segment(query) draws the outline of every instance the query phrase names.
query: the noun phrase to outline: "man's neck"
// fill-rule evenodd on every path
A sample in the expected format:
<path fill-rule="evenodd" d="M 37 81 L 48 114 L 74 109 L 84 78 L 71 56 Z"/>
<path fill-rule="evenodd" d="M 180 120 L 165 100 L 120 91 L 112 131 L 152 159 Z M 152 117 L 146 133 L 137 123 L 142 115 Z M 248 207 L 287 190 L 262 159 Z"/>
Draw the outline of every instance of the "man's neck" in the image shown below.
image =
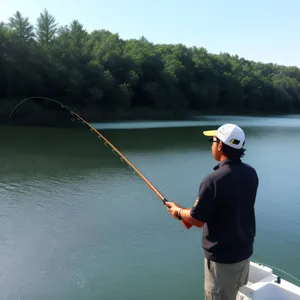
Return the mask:
<path fill-rule="evenodd" d="M 228 157 L 226 157 L 226 156 L 222 154 L 220 158 L 219 162 L 221 162 L 226 159 L 228 159 Z"/>

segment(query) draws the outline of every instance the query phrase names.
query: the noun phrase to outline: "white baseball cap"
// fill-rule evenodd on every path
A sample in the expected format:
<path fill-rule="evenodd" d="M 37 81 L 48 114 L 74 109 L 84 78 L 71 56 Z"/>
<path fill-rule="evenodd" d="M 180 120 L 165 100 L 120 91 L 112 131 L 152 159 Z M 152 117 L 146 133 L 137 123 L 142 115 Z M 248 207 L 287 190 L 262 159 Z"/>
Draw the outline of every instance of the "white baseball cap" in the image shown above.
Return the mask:
<path fill-rule="evenodd" d="M 203 131 L 204 136 L 211 136 L 211 137 L 215 136 L 219 139 L 225 144 L 233 148 L 238 149 L 242 149 L 245 143 L 245 136 L 244 132 L 240 127 L 235 124 L 225 124 L 221 126 L 216 130 L 211 130 Z"/>

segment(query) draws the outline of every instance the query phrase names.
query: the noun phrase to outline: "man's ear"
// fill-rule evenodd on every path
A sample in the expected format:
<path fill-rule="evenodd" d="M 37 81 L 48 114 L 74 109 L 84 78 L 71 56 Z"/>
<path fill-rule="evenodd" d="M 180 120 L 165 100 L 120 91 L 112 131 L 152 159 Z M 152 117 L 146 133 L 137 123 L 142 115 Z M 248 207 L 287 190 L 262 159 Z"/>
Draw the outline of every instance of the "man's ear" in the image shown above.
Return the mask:
<path fill-rule="evenodd" d="M 221 151 L 223 147 L 223 144 L 221 140 L 218 144 L 218 151 Z"/>

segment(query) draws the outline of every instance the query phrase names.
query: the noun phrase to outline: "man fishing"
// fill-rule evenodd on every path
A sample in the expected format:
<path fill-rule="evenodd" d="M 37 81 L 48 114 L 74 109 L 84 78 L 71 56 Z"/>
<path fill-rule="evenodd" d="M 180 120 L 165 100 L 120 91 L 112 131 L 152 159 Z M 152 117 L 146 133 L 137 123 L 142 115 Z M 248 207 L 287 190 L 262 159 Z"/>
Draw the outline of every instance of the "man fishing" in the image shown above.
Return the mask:
<path fill-rule="evenodd" d="M 214 171 L 202 180 L 196 200 L 192 208 L 183 208 L 174 202 L 166 202 L 170 214 L 175 218 L 186 222 L 192 225 L 203 228 L 202 246 L 204 250 L 204 278 L 205 300 L 235 300 L 239 288 L 247 283 L 249 274 L 250 258 L 253 253 L 253 245 L 256 232 L 254 207 L 259 181 L 257 174 L 254 168 L 240 160 L 244 155 L 245 134 L 241 128 L 234 124 L 224 124 L 216 130 L 203 131 L 203 135 L 210 137 L 212 154 L 215 160 L 220 163 L 214 167 Z"/>

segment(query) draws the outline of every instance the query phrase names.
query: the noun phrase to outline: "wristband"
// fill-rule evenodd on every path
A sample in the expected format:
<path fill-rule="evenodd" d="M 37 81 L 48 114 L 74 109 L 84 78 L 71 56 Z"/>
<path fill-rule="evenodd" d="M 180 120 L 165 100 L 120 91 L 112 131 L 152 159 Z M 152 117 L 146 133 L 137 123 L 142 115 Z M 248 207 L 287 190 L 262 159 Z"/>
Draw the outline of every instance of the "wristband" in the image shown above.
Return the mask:
<path fill-rule="evenodd" d="M 180 213 L 183 208 L 181 208 L 180 210 L 179 208 L 178 215 L 178 219 L 181 220 L 182 220 L 182 218 L 180 214 Z"/>

